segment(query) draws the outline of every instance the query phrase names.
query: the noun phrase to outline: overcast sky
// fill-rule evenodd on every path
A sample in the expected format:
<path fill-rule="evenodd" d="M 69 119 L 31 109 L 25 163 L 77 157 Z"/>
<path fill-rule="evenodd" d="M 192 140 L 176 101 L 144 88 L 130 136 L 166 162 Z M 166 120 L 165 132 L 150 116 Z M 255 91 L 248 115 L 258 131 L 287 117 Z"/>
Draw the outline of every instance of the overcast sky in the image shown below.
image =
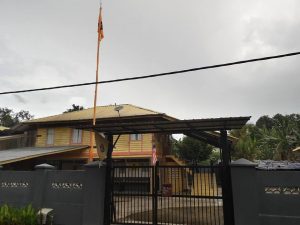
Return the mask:
<path fill-rule="evenodd" d="M 103 20 L 105 37 L 101 44 L 100 80 L 122 78 L 189 68 L 297 51 L 300 51 L 300 0 L 294 0 L 177 0 L 103 0 Z M 196 72 L 169 77 L 102 85 L 99 89 L 98 105 L 129 103 L 161 112 L 183 119 L 222 117 L 229 116 L 252 116 L 252 122 L 262 115 L 300 113 L 300 56 L 236 66 Z M 97 33 L 97 23 L 99 0 L 0 0 L 0 92 L 94 81 L 95 77 Z M 92 107 L 94 86 L 12 95 L 0 95 L 0 107 L 8 107 L 17 111 L 22 109 L 30 111 L 36 118 L 60 113 L 74 104 Z"/>

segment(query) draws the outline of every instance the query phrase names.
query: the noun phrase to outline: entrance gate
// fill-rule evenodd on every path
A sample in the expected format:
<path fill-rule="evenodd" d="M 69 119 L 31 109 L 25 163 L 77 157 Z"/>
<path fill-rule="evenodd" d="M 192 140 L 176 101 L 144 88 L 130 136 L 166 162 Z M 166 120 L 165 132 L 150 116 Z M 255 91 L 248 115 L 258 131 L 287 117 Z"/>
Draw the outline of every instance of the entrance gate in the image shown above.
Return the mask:
<path fill-rule="evenodd" d="M 182 120 L 177 120 L 173 118 L 168 118 L 159 113 L 153 117 L 151 115 L 143 120 L 141 116 L 124 117 L 117 121 L 111 121 L 108 119 L 104 122 L 91 125 L 83 125 L 74 127 L 77 129 L 86 129 L 93 130 L 99 137 L 95 139 L 99 141 L 100 132 L 105 134 L 107 143 L 106 164 L 105 195 L 104 225 L 115 224 L 197 224 L 234 225 L 233 197 L 232 194 L 230 164 L 230 151 L 232 148 L 233 140 L 229 144 L 227 131 L 234 129 L 241 129 L 251 117 L 237 117 L 202 119 Z M 154 134 L 184 134 L 220 148 L 222 164 L 222 169 L 211 167 L 184 167 L 168 166 L 142 167 L 112 167 L 112 155 L 114 147 L 121 134 L 145 134 L 147 133 Z M 222 182 L 219 182 L 217 174 L 222 174 L 221 178 Z M 113 135 L 119 135 L 114 143 Z"/>
<path fill-rule="evenodd" d="M 113 166 L 111 170 L 111 187 L 110 191 L 111 197 L 111 203 L 110 224 L 147 224 L 151 225 L 162 224 L 171 225 L 171 224 L 200 225 L 224 225 L 223 210 L 223 201 L 221 175 L 223 171 L 222 167 L 216 166 L 161 166 L 157 164 L 156 166 Z"/>

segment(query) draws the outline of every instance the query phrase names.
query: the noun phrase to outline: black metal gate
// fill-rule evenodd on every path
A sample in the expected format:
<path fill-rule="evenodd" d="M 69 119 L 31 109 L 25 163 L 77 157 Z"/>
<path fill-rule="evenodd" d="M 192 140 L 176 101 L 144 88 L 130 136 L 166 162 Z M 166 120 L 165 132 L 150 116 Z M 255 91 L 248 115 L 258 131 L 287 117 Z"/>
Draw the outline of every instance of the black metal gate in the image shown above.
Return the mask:
<path fill-rule="evenodd" d="M 223 199 L 221 181 L 221 175 L 224 167 L 214 166 L 161 166 L 157 164 L 156 166 L 113 166 L 111 172 L 111 187 L 110 191 L 111 197 L 110 201 L 111 205 L 110 209 L 110 224 L 168 224 L 205 225 L 224 225 L 223 210 Z"/>

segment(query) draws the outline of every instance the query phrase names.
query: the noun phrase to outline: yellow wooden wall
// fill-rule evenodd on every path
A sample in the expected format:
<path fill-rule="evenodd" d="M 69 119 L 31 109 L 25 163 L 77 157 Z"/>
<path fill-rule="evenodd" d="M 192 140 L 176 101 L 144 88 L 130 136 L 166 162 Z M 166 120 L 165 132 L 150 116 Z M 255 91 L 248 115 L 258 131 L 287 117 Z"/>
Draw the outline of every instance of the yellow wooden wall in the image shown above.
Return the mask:
<path fill-rule="evenodd" d="M 192 190 L 192 195 L 214 196 L 217 195 L 218 191 L 218 187 L 216 183 L 216 181 L 215 174 L 211 174 L 210 172 L 206 172 L 204 173 L 198 173 L 194 174 L 194 180 Z"/>
<path fill-rule="evenodd" d="M 54 144 L 51 146 L 61 146 L 76 145 L 76 144 L 71 143 L 72 130 L 71 128 L 59 127 L 58 128 L 54 128 Z M 37 133 L 36 146 L 39 147 L 43 147 L 48 146 L 46 142 L 47 140 L 47 128 L 39 128 L 38 130 L 37 128 Z M 83 131 L 83 134 L 82 143 L 78 144 L 77 145 L 89 145 L 90 143 L 90 132 L 88 131 Z"/>
<path fill-rule="evenodd" d="M 48 129 L 37 129 L 37 133 L 36 144 L 37 147 L 42 147 L 46 146 L 47 130 Z"/>
<path fill-rule="evenodd" d="M 193 178 L 193 182 L 191 186 L 188 185 L 188 174 L 192 175 L 192 170 L 187 167 L 181 167 L 183 168 L 177 167 L 179 168 L 175 168 L 169 169 L 165 168 L 160 171 L 161 184 L 172 184 L 172 193 L 175 194 L 181 193 L 186 190 L 190 189 L 190 194 L 198 196 L 202 195 L 203 196 L 214 196 L 221 192 L 220 191 L 217 186 L 215 174 L 208 172 L 194 173 Z M 177 166 L 176 162 L 168 162 L 164 165 L 171 166 Z"/>
<path fill-rule="evenodd" d="M 115 151 L 128 151 L 129 147 L 129 135 L 121 135 L 119 139 L 114 150 Z M 114 136 L 114 142 L 116 141 L 117 137 L 118 136 Z"/>
<path fill-rule="evenodd" d="M 152 134 L 142 134 L 142 139 L 137 141 L 130 140 L 130 135 L 121 135 L 116 145 L 114 152 L 131 152 L 152 151 Z M 72 128 L 62 127 L 54 128 L 54 144 L 51 146 L 61 146 L 76 145 L 76 144 L 71 143 L 72 132 Z M 46 142 L 47 136 L 47 128 L 40 128 L 37 130 L 37 134 L 36 147 L 43 147 L 47 146 Z M 90 131 L 83 131 L 82 143 L 78 144 L 77 145 L 90 145 Z M 116 140 L 117 136 L 114 136 L 114 141 Z M 96 144 L 95 140 L 93 144 Z"/>
<path fill-rule="evenodd" d="M 130 135 L 121 135 L 116 145 L 116 147 L 114 150 L 114 152 L 128 152 L 128 151 L 132 152 L 151 151 L 152 149 L 152 134 L 142 134 L 142 136 L 141 140 L 130 140 Z M 117 138 L 117 136 L 114 136 L 114 142 Z"/>

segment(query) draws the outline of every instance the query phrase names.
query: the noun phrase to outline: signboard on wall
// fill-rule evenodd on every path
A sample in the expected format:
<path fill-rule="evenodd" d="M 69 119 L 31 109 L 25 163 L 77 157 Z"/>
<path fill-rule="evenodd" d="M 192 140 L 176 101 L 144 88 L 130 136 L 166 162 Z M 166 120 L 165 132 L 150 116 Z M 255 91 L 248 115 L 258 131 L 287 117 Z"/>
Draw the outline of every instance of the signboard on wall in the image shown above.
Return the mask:
<path fill-rule="evenodd" d="M 106 138 L 101 133 L 95 132 L 96 145 L 97 149 L 97 153 L 100 159 L 101 157 L 102 159 L 102 156 L 107 154 L 108 146 L 108 142 Z"/>

